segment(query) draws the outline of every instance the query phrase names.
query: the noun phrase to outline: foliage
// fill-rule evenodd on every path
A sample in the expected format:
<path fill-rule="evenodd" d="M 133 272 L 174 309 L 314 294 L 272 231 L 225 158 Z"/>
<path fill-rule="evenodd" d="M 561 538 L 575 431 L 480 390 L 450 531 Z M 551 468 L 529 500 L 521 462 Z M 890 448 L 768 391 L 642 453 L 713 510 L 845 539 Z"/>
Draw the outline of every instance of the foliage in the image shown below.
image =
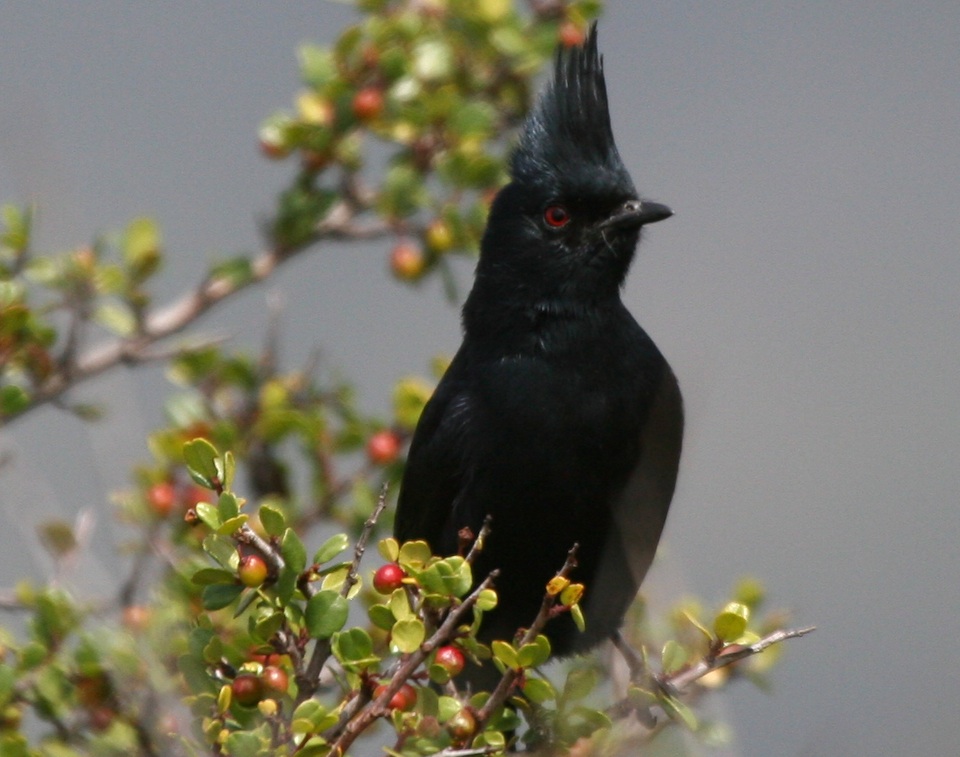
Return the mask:
<path fill-rule="evenodd" d="M 621 723 L 641 721 L 645 740 L 672 724 L 709 736 L 694 707 L 699 694 L 745 675 L 761 683 L 774 655 L 756 653 L 797 632 L 777 632 L 782 616 L 757 617 L 764 595 L 757 583 L 743 582 L 717 612 L 686 602 L 660 628 L 636 605 L 624 654 L 631 682 L 611 699 L 596 659 L 550 666 L 549 619 L 563 611 L 583 623 L 578 604 L 584 592 L 604 589 L 577 584 L 573 556 L 545 588 L 543 609 L 516 637 L 485 645 L 475 638 L 483 613 L 496 605 L 496 576 L 473 576 L 472 555 L 432 556 L 426 544 L 377 537 L 391 517 L 388 502 L 402 471 L 404 447 L 432 387 L 424 378 L 401 378 L 393 388 L 393 417 L 387 422 L 363 414 L 348 382 L 330 380 L 310 366 L 283 371 L 269 346 L 260 356 L 234 354 L 202 340 L 163 351 L 149 349 L 227 297 L 263 279 L 293 255 L 326 240 L 387 239 L 394 273 L 405 283 L 445 274 L 448 256 L 476 250 L 492 194 L 504 179 L 505 137 L 529 109 L 535 75 L 557 44 L 576 44 L 599 2 L 540 0 L 523 12 L 506 0 L 358 0 L 361 17 L 330 49 L 307 45 L 299 51 L 304 90 L 296 97 L 296 111 L 272 116 L 259 131 L 264 152 L 271 158 L 297 157 L 298 172 L 280 200 L 263 255 L 222 261 L 183 298 L 158 309 L 148 288 L 163 264 L 162 234 L 149 218 L 134 219 L 119 236 L 99 238 L 64 255 L 38 254 L 31 247 L 33 211 L 4 207 L 0 237 L 0 421 L 9 422 L 50 401 L 92 420 L 100 409 L 65 402 L 66 390 L 118 364 L 165 359 L 177 390 L 166 403 L 167 423 L 148 438 L 152 458 L 133 470 L 131 487 L 116 497 L 119 516 L 130 528 L 130 568 L 118 597 L 81 602 L 55 585 L 20 584 L 2 595 L 3 608 L 27 612 L 23 631 L 0 628 L 0 752 L 4 755 L 321 755 L 344 752 L 360 735 L 388 745 L 392 754 L 498 753 L 513 741 L 558 754 L 587 739 L 602 745 Z M 47 524 L 42 541 L 56 560 L 65 564 L 82 545 L 68 524 Z M 469 692 L 458 682 L 462 667 L 481 663 L 496 666 L 503 676 L 493 692 Z M 362 559 L 375 540 L 385 572 Z"/>

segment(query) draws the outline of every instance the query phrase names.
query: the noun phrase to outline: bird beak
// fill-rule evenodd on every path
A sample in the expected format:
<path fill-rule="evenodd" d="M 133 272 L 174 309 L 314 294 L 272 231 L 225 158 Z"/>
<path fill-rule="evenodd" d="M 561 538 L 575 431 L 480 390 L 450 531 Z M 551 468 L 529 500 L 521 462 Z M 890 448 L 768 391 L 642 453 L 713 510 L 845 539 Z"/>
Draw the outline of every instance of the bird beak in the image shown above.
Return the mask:
<path fill-rule="evenodd" d="M 667 219 L 673 215 L 673 211 L 665 205 L 651 201 L 631 200 L 625 203 L 600 224 L 600 229 L 604 230 L 612 228 L 633 228 Z"/>

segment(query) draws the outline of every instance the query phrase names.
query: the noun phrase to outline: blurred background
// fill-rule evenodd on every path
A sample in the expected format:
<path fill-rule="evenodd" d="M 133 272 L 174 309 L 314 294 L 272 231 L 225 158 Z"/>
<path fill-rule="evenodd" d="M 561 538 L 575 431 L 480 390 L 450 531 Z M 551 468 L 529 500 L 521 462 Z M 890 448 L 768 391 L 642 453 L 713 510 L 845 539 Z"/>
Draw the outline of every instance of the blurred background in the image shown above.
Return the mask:
<path fill-rule="evenodd" d="M 957 753 L 960 743 L 960 657 L 953 638 L 960 622 L 960 422 L 960 297 L 960 4 L 943 0 L 789 3 L 610 0 L 600 25 L 617 141 L 641 193 L 672 205 L 677 217 L 648 230 L 625 294 L 628 304 L 671 361 L 684 389 L 689 422 L 680 482 L 667 530 L 663 561 L 646 585 L 650 594 L 722 600 L 737 577 L 750 573 L 764 580 L 775 603 L 791 607 L 797 625 L 817 624 L 816 634 L 788 644 L 769 693 L 742 683 L 721 696 L 736 738 L 728 754 L 813 756 L 899 754 L 929 757 Z M 39 204 L 38 250 L 66 250 L 145 213 L 160 221 L 170 260 L 157 285 L 158 301 L 173 297 L 219 255 L 260 248 L 259 230 L 295 168 L 263 159 L 257 151 L 257 127 L 268 114 L 289 106 L 299 86 L 295 49 L 301 41 L 329 42 L 356 16 L 339 2 L 35 2 L 0 5 L 0 202 Z M 365 408 L 387 411 L 391 384 L 399 375 L 427 372 L 430 357 L 459 345 L 458 313 L 435 282 L 414 290 L 391 279 L 384 247 L 318 248 L 200 322 L 199 329 L 255 351 L 265 340 L 269 297 L 283 303 L 281 357 L 292 368 L 319 346 L 323 362 L 357 381 Z M 93 425 L 46 407 L 0 433 L 0 451 L 11 457 L 0 475 L 0 585 L 50 571 L 33 529 L 38 522 L 89 508 L 97 517 L 91 552 L 72 578 L 75 589 L 95 593 L 110 582 L 115 544 L 124 537 L 109 520 L 108 492 L 129 483 L 128 468 L 148 455 L 144 438 L 158 424 L 167 386 L 160 369 L 117 370 L 75 393 L 74 398 L 110 402 L 110 415 Z M 471 266 L 459 270 L 465 292 Z"/>

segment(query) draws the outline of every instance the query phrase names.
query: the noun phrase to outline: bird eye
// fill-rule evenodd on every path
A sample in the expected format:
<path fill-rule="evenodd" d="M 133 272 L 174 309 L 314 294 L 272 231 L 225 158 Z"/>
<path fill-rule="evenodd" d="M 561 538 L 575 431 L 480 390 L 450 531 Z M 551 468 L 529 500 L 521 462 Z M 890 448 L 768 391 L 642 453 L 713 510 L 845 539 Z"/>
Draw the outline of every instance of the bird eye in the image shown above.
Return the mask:
<path fill-rule="evenodd" d="M 544 220 L 550 227 L 557 228 L 561 228 L 567 225 L 571 218 L 569 213 L 565 207 L 561 205 L 549 205 L 544 212 Z"/>

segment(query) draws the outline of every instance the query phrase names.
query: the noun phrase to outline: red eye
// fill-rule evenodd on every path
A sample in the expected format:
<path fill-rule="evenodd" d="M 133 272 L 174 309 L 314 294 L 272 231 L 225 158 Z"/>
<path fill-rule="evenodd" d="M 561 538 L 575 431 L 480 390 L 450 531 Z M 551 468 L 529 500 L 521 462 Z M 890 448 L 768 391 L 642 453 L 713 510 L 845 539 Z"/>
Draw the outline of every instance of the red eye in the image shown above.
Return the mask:
<path fill-rule="evenodd" d="M 549 205 L 544 212 L 544 219 L 547 224 L 554 228 L 561 228 L 568 224 L 570 220 L 570 215 L 565 207 L 561 205 Z"/>

